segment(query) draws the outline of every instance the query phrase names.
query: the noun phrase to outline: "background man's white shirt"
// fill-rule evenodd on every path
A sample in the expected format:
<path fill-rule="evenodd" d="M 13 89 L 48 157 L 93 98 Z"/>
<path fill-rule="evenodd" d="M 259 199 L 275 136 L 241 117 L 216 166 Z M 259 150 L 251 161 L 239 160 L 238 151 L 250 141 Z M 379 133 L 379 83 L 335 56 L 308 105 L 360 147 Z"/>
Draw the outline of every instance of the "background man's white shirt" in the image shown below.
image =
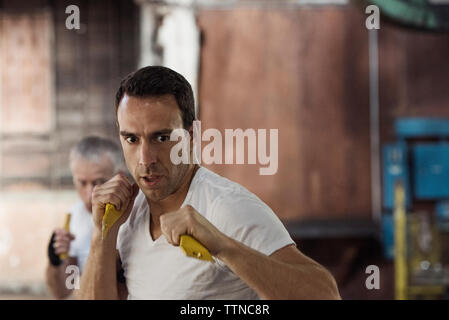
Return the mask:
<path fill-rule="evenodd" d="M 83 202 L 80 201 L 72 207 L 70 211 L 71 215 L 70 226 L 70 232 L 75 235 L 75 239 L 70 243 L 69 257 L 76 257 L 81 273 L 83 270 L 90 250 L 91 238 L 94 227 L 92 214 L 88 212 Z"/>

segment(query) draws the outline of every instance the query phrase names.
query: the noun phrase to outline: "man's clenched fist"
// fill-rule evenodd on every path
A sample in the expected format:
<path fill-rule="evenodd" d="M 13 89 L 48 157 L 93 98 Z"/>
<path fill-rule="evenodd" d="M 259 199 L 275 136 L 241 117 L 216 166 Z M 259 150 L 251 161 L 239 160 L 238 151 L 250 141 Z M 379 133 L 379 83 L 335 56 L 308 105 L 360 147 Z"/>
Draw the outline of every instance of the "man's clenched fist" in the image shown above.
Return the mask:
<path fill-rule="evenodd" d="M 111 228 L 108 234 L 108 238 L 112 236 L 117 237 L 118 230 L 121 224 L 123 224 L 127 219 L 130 213 L 139 190 L 138 184 L 132 184 L 124 174 L 119 173 L 105 183 L 94 188 L 92 195 L 92 200 L 93 206 L 92 210 L 95 228 L 101 233 L 102 227 L 102 222 L 106 204 L 109 203 L 113 204 L 118 211 L 122 212 L 121 216 Z"/>

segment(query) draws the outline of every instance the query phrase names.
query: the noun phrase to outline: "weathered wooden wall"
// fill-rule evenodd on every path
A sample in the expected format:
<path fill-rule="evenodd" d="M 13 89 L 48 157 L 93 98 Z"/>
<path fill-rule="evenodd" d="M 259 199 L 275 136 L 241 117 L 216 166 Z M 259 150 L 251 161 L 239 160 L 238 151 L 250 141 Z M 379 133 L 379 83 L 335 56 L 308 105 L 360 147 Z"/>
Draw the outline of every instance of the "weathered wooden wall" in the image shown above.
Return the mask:
<path fill-rule="evenodd" d="M 45 268 L 48 262 L 46 252 L 51 233 L 55 228 L 63 225 L 64 215 L 79 198 L 73 188 L 68 160 L 69 149 L 86 134 L 98 134 L 119 140 L 114 125 L 115 108 L 114 95 L 122 77 L 136 68 L 138 53 L 138 9 L 134 2 L 126 0 L 116 1 L 31 1 L 5 0 L 0 2 L 0 64 L 1 83 L 0 108 L 1 112 L 0 151 L 1 166 L 0 173 L 1 190 L 0 196 L 0 293 L 26 292 L 36 294 L 45 294 Z M 67 30 L 65 24 L 66 16 L 65 9 L 70 3 L 80 6 L 81 30 Z"/>
<path fill-rule="evenodd" d="M 119 141 L 115 130 L 114 95 L 121 78 L 136 68 L 138 55 L 138 7 L 131 1 L 34 1 L 9 1 L 3 0 L 0 4 L 2 46 L 0 53 L 2 60 L 2 152 L 1 180 L 4 188 L 25 187 L 51 187 L 72 186 L 68 162 L 68 153 L 71 147 L 85 135 L 94 134 L 111 137 Z M 74 4 L 80 7 L 81 30 L 67 30 L 65 23 L 68 16 L 65 12 L 67 6 Z"/>
<path fill-rule="evenodd" d="M 69 150 L 79 139 L 88 134 L 95 134 L 109 137 L 115 139 L 118 143 L 118 134 L 115 127 L 115 108 L 114 104 L 115 94 L 122 77 L 131 72 L 137 67 L 138 49 L 138 7 L 131 1 L 88 1 L 84 0 L 79 3 L 81 15 L 81 28 L 77 31 L 65 29 L 65 7 L 75 2 L 71 1 L 54 1 L 56 48 L 55 46 L 56 78 L 57 87 L 56 98 L 58 114 L 57 130 L 59 138 L 57 148 L 58 152 L 57 165 L 62 172 L 57 177 L 71 177 L 67 165 Z"/>

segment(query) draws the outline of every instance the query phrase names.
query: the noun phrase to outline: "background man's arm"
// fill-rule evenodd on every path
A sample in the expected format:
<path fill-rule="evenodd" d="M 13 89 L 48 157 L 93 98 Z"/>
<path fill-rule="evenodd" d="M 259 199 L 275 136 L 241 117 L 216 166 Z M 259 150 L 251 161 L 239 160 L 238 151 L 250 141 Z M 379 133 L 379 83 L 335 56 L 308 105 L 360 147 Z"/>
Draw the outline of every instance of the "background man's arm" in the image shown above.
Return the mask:
<path fill-rule="evenodd" d="M 55 298 L 59 299 L 63 299 L 67 297 L 71 294 L 73 290 L 67 288 L 66 283 L 66 278 L 70 275 L 65 273 L 67 266 L 72 265 L 77 265 L 77 259 L 73 257 L 69 257 L 63 261 L 59 266 L 55 266 L 50 263 L 48 263 L 46 270 L 46 280 L 47 286 L 50 292 Z"/>

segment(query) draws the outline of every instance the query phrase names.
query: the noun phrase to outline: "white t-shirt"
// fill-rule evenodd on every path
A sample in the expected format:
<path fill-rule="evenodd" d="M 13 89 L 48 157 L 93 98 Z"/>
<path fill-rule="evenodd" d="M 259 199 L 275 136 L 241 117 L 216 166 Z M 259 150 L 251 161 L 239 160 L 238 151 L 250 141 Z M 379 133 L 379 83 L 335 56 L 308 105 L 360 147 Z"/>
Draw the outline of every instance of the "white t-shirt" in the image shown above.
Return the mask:
<path fill-rule="evenodd" d="M 128 290 L 128 299 L 259 299 L 258 295 L 220 260 L 214 257 L 213 263 L 185 256 L 181 249 L 168 243 L 164 235 L 153 241 L 150 232 L 150 210 L 144 194 L 140 191 L 135 201 L 133 209 L 127 221 L 120 227 L 117 243 Z M 193 178 L 182 207 L 188 204 L 194 208 L 223 233 L 264 254 L 269 255 L 281 248 L 294 243 L 286 229 L 271 209 L 256 196 L 240 185 L 216 174 L 206 168 L 200 167 Z"/>
<path fill-rule="evenodd" d="M 71 215 L 70 226 L 70 232 L 75 235 L 75 239 L 70 243 L 69 257 L 77 257 L 78 267 L 80 268 L 80 272 L 82 272 L 86 263 L 90 248 L 92 232 L 94 227 L 92 214 L 87 210 L 83 202 L 80 201 L 72 207 L 70 211 Z"/>

